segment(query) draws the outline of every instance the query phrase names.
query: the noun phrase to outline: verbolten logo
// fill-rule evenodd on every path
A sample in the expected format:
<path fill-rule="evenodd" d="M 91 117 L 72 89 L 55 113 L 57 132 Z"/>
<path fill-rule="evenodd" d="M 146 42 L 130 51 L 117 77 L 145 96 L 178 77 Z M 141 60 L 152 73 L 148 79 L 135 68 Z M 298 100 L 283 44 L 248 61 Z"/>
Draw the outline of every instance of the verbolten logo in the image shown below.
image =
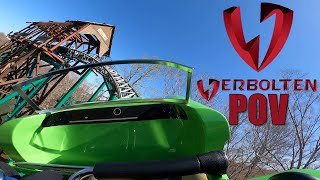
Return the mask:
<path fill-rule="evenodd" d="M 285 43 L 288 38 L 292 25 L 293 17 L 293 11 L 285 7 L 279 5 L 268 3 L 262 3 L 261 8 L 260 23 L 261 23 L 270 17 L 275 14 L 276 16 L 275 24 L 273 33 L 271 41 L 269 47 L 265 56 L 260 66 L 259 63 L 259 55 L 260 39 L 260 35 L 256 37 L 248 42 L 245 41 L 241 17 L 240 7 L 232 7 L 224 11 L 224 21 L 227 33 L 232 44 L 235 49 L 241 58 L 252 68 L 258 72 L 262 70 L 272 62 L 281 51 Z M 209 79 L 209 86 L 212 86 L 213 90 L 209 96 L 209 90 L 204 91 L 203 82 L 204 81 L 200 80 L 197 83 L 198 89 L 203 98 L 204 98 L 208 101 L 212 100 L 218 91 L 219 87 L 219 81 Z"/>
<path fill-rule="evenodd" d="M 209 79 L 209 86 L 212 86 L 213 88 L 213 92 L 212 90 L 210 97 L 209 94 L 209 90 L 204 91 L 203 82 L 204 81 L 200 80 L 197 82 L 197 86 L 199 91 L 203 98 L 204 98 L 208 101 L 212 100 L 214 96 L 215 96 L 218 91 L 220 83 L 220 82 L 213 79 Z"/>
<path fill-rule="evenodd" d="M 240 93 L 234 94 L 229 93 L 229 123 L 233 125 L 237 125 L 239 121 L 239 113 L 243 113 L 247 111 L 248 115 L 248 120 L 255 125 L 262 125 L 266 123 L 269 117 L 270 117 L 274 125 L 283 125 L 286 123 L 286 119 L 288 107 L 289 97 L 288 91 L 293 90 L 294 92 L 309 91 L 317 92 L 317 80 L 304 79 L 270 79 L 272 80 L 264 79 L 259 80 L 255 79 L 223 79 L 219 80 L 213 79 L 209 79 L 209 87 L 213 89 L 210 95 L 209 90 L 204 90 L 203 81 L 199 80 L 197 83 L 198 89 L 203 98 L 208 101 L 212 100 L 219 90 L 224 91 L 234 91 L 241 92 L 246 91 L 251 92 L 255 92 L 259 90 L 265 92 L 269 92 L 264 94 L 258 93 L 254 93 L 247 97 L 246 95 Z M 232 7 L 224 11 L 224 20 L 227 33 L 233 46 L 242 59 L 252 68 L 256 71 L 259 72 L 269 65 L 276 57 L 279 54 L 287 40 L 291 29 L 293 18 L 293 11 L 289 9 L 279 5 L 268 3 L 261 3 L 261 13 L 260 22 L 264 21 L 273 15 L 276 15 L 275 24 L 271 41 L 266 54 L 260 65 L 259 62 L 259 56 L 260 36 L 258 36 L 248 42 L 245 41 L 241 19 L 240 11 L 240 7 Z M 276 92 L 270 94 L 271 91 Z"/>
<path fill-rule="evenodd" d="M 275 26 L 270 44 L 266 54 L 260 66 L 259 63 L 259 56 L 260 38 L 260 34 L 256 37 L 248 42 L 245 41 L 241 18 L 240 7 L 232 7 L 224 11 L 224 21 L 227 33 L 232 44 L 235 49 L 241 58 L 252 68 L 259 73 L 262 70 L 272 62 L 280 52 L 286 42 L 290 32 L 292 24 L 293 18 L 293 11 L 285 7 L 279 5 L 268 3 L 262 3 L 261 8 L 260 23 L 261 23 L 273 15 L 276 14 Z"/>

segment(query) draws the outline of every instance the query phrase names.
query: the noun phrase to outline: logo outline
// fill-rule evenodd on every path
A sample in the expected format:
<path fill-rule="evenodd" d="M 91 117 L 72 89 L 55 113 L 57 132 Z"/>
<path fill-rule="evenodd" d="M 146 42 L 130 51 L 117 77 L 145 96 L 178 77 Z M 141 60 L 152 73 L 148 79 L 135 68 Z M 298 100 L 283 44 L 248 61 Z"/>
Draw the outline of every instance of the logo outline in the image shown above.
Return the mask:
<path fill-rule="evenodd" d="M 263 59 L 262 63 L 259 66 L 259 58 L 260 38 L 260 34 L 247 42 L 244 36 L 240 7 L 236 6 L 224 10 L 223 14 L 225 27 L 229 38 L 234 48 L 238 54 L 242 59 L 246 63 L 253 69 L 258 72 L 262 71 L 265 68 L 277 57 L 283 48 L 289 36 L 292 27 L 293 17 L 294 12 L 290 9 L 276 4 L 268 3 L 261 3 L 260 20 L 260 24 L 271 17 L 271 16 L 276 15 L 276 18 L 273 32 L 271 41 L 268 48 L 267 52 Z"/>

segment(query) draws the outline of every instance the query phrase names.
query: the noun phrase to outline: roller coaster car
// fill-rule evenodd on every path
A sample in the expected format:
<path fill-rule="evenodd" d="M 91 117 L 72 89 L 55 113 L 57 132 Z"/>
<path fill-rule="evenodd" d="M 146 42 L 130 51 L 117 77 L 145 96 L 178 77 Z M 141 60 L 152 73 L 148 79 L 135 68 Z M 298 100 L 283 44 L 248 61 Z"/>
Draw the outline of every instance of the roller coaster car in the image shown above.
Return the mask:
<path fill-rule="evenodd" d="M 107 179 L 111 178 L 140 179 L 178 179 L 228 179 L 226 174 L 227 160 L 222 150 L 230 135 L 229 125 L 225 117 L 217 111 L 189 99 L 192 69 L 172 62 L 148 60 L 126 60 L 118 61 L 103 62 L 72 67 L 66 69 L 54 71 L 33 78 L 17 84 L 13 87 L 20 95 L 38 114 L 8 120 L 0 126 L 0 146 L 14 161 L 9 166 L 5 164 L 0 165 L 4 175 L 19 178 L 23 175 L 23 179 L 67 179 Z M 177 97 L 157 99 L 131 98 L 120 98 L 103 102 L 89 102 L 70 106 L 62 105 L 61 101 L 63 101 L 69 97 L 70 91 L 65 93 L 63 97 L 54 108 L 45 110 L 41 108 L 39 103 L 31 98 L 34 90 L 25 88 L 32 83 L 34 88 L 42 82 L 48 81 L 58 75 L 83 70 L 82 72 L 98 72 L 116 64 L 158 64 L 176 68 L 187 72 L 186 98 Z M 121 90 L 115 89 L 119 96 Z M 20 173 L 15 172 L 12 167 Z"/>

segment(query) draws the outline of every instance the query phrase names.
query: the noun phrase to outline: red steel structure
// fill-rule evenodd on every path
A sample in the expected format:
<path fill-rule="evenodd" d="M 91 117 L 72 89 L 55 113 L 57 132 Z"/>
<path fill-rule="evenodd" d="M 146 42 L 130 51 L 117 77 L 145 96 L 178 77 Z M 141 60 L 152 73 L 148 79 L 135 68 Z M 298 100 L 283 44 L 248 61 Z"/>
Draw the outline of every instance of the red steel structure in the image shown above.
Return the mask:
<path fill-rule="evenodd" d="M 16 33 L 10 33 L 7 38 L 11 39 L 0 47 L 0 109 L 2 104 L 15 99 L 15 109 L 11 112 L 7 112 L 0 114 L 0 118 L 6 116 L 8 119 L 20 116 L 24 114 L 32 114 L 32 110 L 27 108 L 27 103 L 23 102 L 16 92 L 12 89 L 12 85 L 27 79 L 50 71 L 83 64 L 93 63 L 105 60 L 110 54 L 115 27 L 111 25 L 105 24 L 82 21 L 76 21 L 56 22 L 51 21 L 47 22 L 30 22 L 29 26 Z M 111 91 L 119 98 L 129 98 L 137 95 L 134 89 L 114 70 L 110 66 L 102 69 L 95 69 L 95 72 L 103 75 L 112 85 Z M 35 91 L 39 92 L 42 89 L 38 99 L 39 103 L 45 99 L 55 85 L 51 86 L 50 88 L 46 87 L 46 82 L 41 85 L 27 88 L 30 91 Z M 59 83 L 64 77 L 63 75 L 56 77 L 56 83 Z"/>

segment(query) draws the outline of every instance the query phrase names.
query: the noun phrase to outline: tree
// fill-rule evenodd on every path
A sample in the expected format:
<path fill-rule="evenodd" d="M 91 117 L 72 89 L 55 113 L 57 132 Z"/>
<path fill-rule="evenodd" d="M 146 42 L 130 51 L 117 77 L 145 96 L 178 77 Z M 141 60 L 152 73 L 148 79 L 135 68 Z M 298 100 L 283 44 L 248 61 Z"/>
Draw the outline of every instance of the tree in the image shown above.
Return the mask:
<path fill-rule="evenodd" d="M 306 168 L 319 169 L 320 165 L 319 158 L 320 160 L 320 121 L 319 104 L 320 96 L 318 92 L 307 91 L 297 92 L 290 90 L 281 93 L 286 93 L 290 96 L 288 111 L 286 120 L 287 124 L 283 126 L 277 126 L 271 125 L 270 117 L 266 124 L 262 126 L 255 126 L 248 124 L 247 117 L 244 117 L 241 125 L 231 127 L 232 136 L 226 146 L 227 154 L 230 159 L 229 174 L 232 179 L 244 179 L 267 173 L 274 171 L 281 171 L 285 170 Z M 296 71 L 290 71 L 286 70 L 281 73 L 282 79 L 301 79 L 306 75 Z"/>

